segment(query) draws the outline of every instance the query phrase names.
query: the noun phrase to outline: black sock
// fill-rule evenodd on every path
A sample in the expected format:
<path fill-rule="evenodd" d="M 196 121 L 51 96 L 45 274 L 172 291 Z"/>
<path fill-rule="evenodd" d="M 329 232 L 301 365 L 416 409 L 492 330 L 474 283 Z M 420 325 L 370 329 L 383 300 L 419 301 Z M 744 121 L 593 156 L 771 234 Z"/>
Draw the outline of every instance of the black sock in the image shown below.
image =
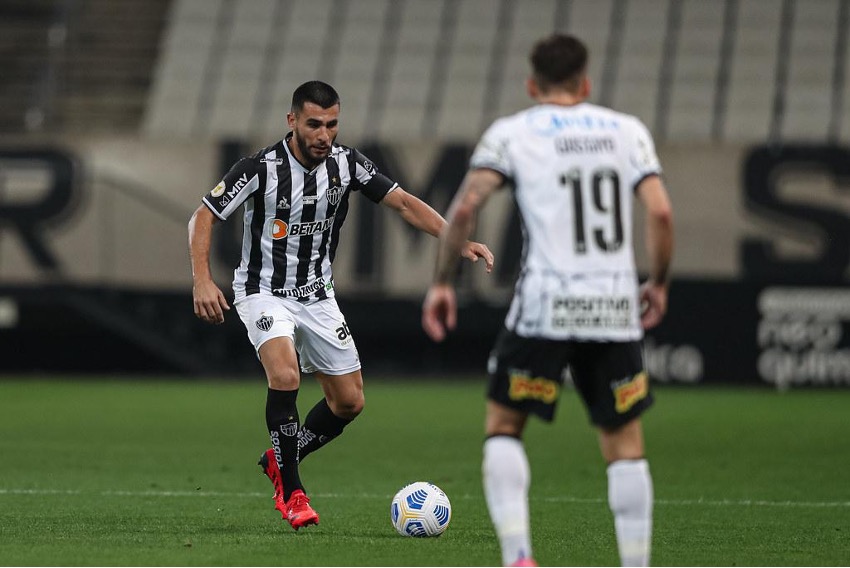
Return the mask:
<path fill-rule="evenodd" d="M 266 420 L 274 452 L 281 472 L 284 489 L 284 500 L 288 500 L 292 492 L 297 489 L 303 489 L 298 471 L 298 443 L 299 417 L 296 404 L 298 389 L 290 391 L 281 391 L 268 388 L 266 407 Z"/>
<path fill-rule="evenodd" d="M 342 433 L 344 429 L 353 419 L 340 418 L 331 411 L 326 399 L 323 398 L 310 410 L 298 435 L 299 461 L 303 460 L 306 456 L 320 448 Z"/>

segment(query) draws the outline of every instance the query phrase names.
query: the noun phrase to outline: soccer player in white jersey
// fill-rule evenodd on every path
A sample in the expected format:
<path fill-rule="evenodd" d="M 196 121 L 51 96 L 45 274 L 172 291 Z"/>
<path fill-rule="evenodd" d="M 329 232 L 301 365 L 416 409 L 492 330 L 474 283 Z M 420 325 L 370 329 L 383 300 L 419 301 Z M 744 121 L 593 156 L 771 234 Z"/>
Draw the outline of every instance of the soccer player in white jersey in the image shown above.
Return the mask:
<path fill-rule="evenodd" d="M 527 496 L 531 473 L 521 438 L 529 413 L 551 422 L 567 369 L 598 431 L 601 454 L 607 463 L 608 493 L 622 565 L 645 565 L 649 562 L 654 491 L 646 458 L 640 416 L 653 403 L 641 353 L 642 331 L 658 324 L 666 312 L 669 267 L 673 245 L 672 210 L 650 134 L 637 118 L 585 102 L 590 92 L 585 45 L 573 36 L 555 35 L 538 41 L 531 54 L 533 72 L 526 87 L 536 106 L 494 122 L 482 137 L 471 158 L 470 168 L 448 212 L 449 223 L 442 235 L 435 276 L 423 306 L 423 327 L 432 339 L 440 342 L 456 324 L 457 306 L 452 282 L 457 263 L 454 257 L 473 230 L 476 213 L 494 191 L 511 181 L 522 221 L 524 243 L 522 266 L 505 324 L 488 362 L 489 382 L 482 477 L 487 503 L 500 543 L 504 565 L 533 565 Z M 633 195 L 643 204 L 646 212 L 646 243 L 651 264 L 647 281 L 639 288 L 633 253 L 632 218 Z"/>
<path fill-rule="evenodd" d="M 213 224 L 225 220 L 244 204 L 242 258 L 233 275 L 234 304 L 267 375 L 266 422 L 273 447 L 262 454 L 259 464 L 275 486 L 274 505 L 295 530 L 319 521 L 300 480 L 298 462 L 336 437 L 364 408 L 361 366 L 351 331 L 335 300 L 332 267 L 351 192 L 360 192 L 373 202 L 386 205 L 419 230 L 438 236 L 447 222 L 430 207 L 384 175 L 358 150 L 335 143 L 340 123 L 340 101 L 337 92 L 327 83 L 312 81 L 299 86 L 293 93 L 291 112 L 286 115 L 290 132 L 280 141 L 235 164 L 218 185 L 209 192 L 190 220 L 189 235 L 195 315 L 208 323 L 222 323 L 229 304 L 212 279 L 208 262 Z M 296 403 L 301 371 L 314 374 L 325 393 L 301 423 Z M 463 245 L 461 255 L 474 261 L 483 258 L 490 272 L 494 257 L 486 246 L 472 242 Z"/>

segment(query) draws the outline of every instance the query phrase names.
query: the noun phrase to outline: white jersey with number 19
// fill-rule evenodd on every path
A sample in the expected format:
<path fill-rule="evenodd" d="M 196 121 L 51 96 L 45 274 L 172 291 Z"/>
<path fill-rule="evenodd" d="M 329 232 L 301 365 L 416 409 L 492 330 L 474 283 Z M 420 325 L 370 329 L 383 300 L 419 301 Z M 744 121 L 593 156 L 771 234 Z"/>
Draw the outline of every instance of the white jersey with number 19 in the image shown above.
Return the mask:
<path fill-rule="evenodd" d="M 570 106 L 542 104 L 495 121 L 482 137 L 471 159 L 471 168 L 489 168 L 501 173 L 513 183 L 514 195 L 522 221 L 524 245 L 521 270 L 505 327 L 524 337 L 602 341 L 631 341 L 643 338 L 639 318 L 638 282 L 634 258 L 632 214 L 634 191 L 643 178 L 662 172 L 650 133 L 636 117 L 587 103 Z"/>

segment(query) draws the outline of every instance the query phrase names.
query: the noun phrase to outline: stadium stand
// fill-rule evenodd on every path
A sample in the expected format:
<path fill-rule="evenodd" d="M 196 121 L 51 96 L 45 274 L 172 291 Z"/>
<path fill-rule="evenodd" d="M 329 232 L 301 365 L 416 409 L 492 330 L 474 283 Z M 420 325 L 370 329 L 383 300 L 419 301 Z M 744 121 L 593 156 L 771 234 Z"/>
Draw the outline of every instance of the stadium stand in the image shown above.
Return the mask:
<path fill-rule="evenodd" d="M 0 67 L 4 81 L 0 94 L 0 128 L 5 132 L 50 130 L 89 131 L 136 131 L 148 100 L 151 76 L 159 51 L 159 36 L 164 24 L 164 9 L 169 0 L 130 0 L 118 3 L 107 0 L 87 0 L 83 2 L 58 2 L 54 0 L 9 0 L 0 4 Z"/>
<path fill-rule="evenodd" d="M 253 7 L 266 15 L 263 24 L 238 2 L 233 4 L 234 17 L 213 17 L 209 2 L 199 14 L 180 5 L 201 5 L 197 0 L 177 0 L 169 25 L 175 29 L 207 26 L 207 35 L 221 39 L 226 52 L 210 59 L 221 62 L 219 72 L 211 74 L 215 105 L 209 120 L 197 123 L 194 134 L 225 135 L 272 134 L 278 122 L 257 118 L 283 116 L 291 90 L 304 79 L 319 78 L 334 83 L 353 112 L 346 126 L 346 136 L 354 140 L 378 137 L 385 140 L 432 138 L 467 141 L 475 138 L 494 117 L 523 108 L 527 103 L 522 81 L 527 72 L 526 54 L 534 39 L 555 29 L 580 34 L 591 48 L 596 100 L 642 117 L 660 141 L 745 141 L 787 138 L 817 140 L 847 132 L 842 106 L 846 80 L 846 41 L 838 31 L 847 27 L 847 0 L 726 0 L 719 2 L 652 0 L 600 0 L 595 2 L 539 0 L 530 8 L 513 0 L 438 0 L 414 1 L 367 0 L 353 3 L 325 0 L 314 2 L 254 2 Z M 154 136 L 170 134 L 168 128 L 181 123 L 158 116 L 178 111 L 156 104 L 168 89 L 188 89 L 177 79 L 169 79 L 170 58 L 190 58 L 177 42 L 165 42 L 161 55 L 161 72 L 152 92 L 145 131 Z M 253 25 L 251 42 L 223 39 L 237 31 L 243 17 Z M 234 61 L 237 53 L 252 60 L 238 66 Z M 199 54 L 191 58 L 197 63 L 211 58 Z M 247 126 L 243 116 L 253 111 L 253 121 Z M 225 76 L 231 85 L 220 85 Z M 274 21 L 274 33 L 266 29 Z M 203 105 L 203 95 L 194 102 Z"/>
<path fill-rule="evenodd" d="M 554 30 L 578 33 L 591 49 L 595 100 L 640 115 L 660 141 L 847 140 L 850 118 L 843 112 L 848 73 L 847 38 L 849 0 L 597 0 L 537 0 L 531 4 L 510 0 L 311 0 L 129 0 L 119 4 L 107 1 L 9 0 L 0 7 L 0 62 L 5 80 L 0 95 L 0 126 L 6 132 L 74 130 L 79 131 L 141 132 L 152 138 L 239 139 L 277 134 L 295 85 L 315 77 L 336 85 L 348 109 L 345 135 L 351 142 L 369 138 L 473 140 L 494 117 L 525 107 L 526 53 L 535 38 Z"/>
<path fill-rule="evenodd" d="M 730 62 L 731 68 L 726 114 L 723 132 L 723 139 L 752 139 L 765 140 L 769 133 L 776 92 L 780 31 L 782 17 L 782 0 L 752 0 L 740 2 L 734 44 L 734 55 Z"/>
<path fill-rule="evenodd" d="M 668 117 L 665 129 L 658 133 L 659 137 L 687 140 L 706 140 L 712 136 L 712 126 L 718 89 L 722 59 L 720 55 L 724 37 L 724 3 L 688 1 L 683 3 L 679 30 L 676 38 L 677 52 L 672 66 Z"/>
<path fill-rule="evenodd" d="M 794 5 L 795 12 L 789 30 L 788 65 L 782 126 L 780 133 L 782 139 L 808 139 L 815 138 L 829 131 L 834 90 L 823 87 L 832 83 L 834 68 L 836 41 L 840 23 L 836 16 L 839 12 L 839 0 L 819 0 L 817 9 L 812 9 L 807 5 Z M 841 33 L 846 34 L 846 19 Z"/>

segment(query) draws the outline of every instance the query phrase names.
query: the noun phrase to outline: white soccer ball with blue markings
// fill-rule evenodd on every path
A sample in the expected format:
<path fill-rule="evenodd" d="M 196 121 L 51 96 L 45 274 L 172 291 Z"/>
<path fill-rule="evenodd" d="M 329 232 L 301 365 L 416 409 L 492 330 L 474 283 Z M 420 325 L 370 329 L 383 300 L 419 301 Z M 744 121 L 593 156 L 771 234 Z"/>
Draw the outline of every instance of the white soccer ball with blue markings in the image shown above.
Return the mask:
<path fill-rule="evenodd" d="M 438 536 L 444 532 L 448 526 L 451 518 L 451 505 L 447 496 L 439 487 L 427 482 L 414 482 L 402 488 L 393 498 L 391 506 L 391 520 L 397 532 L 403 536 L 420 537 L 433 537 Z"/>

